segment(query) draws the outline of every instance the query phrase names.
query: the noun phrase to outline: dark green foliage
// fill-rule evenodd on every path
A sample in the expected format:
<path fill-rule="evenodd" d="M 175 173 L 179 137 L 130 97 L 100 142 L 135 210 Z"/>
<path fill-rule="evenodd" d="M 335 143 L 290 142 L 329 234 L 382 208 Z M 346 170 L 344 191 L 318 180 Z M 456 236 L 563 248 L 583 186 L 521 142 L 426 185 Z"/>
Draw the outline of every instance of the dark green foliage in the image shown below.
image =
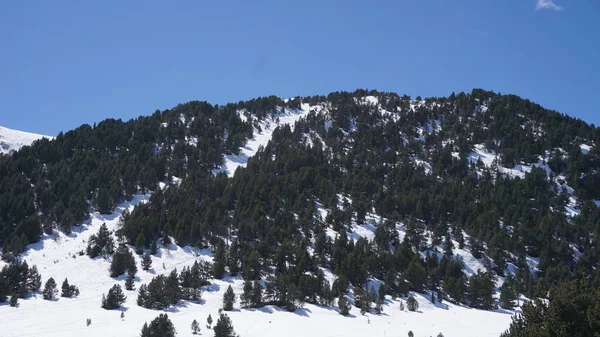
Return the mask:
<path fill-rule="evenodd" d="M 104 293 L 103 295 L 101 307 L 107 310 L 110 310 L 120 308 L 127 298 L 124 294 L 122 289 L 120 285 L 116 284 L 108 290 L 108 293 L 105 297 Z"/>
<path fill-rule="evenodd" d="M 233 309 L 233 307 L 236 300 L 236 296 L 231 286 L 228 286 L 227 290 L 226 291 L 223 296 L 223 310 L 228 311 L 234 310 Z"/>
<path fill-rule="evenodd" d="M 424 286 L 427 280 L 427 276 L 425 270 L 422 265 L 422 262 L 418 255 L 416 254 L 409 264 L 404 274 L 404 278 L 408 281 L 412 290 L 421 292 L 424 288 Z"/>
<path fill-rule="evenodd" d="M 243 293 L 240 296 L 240 304 L 242 308 L 247 308 L 251 307 L 252 303 L 253 282 L 249 281 L 244 281 Z"/>
<path fill-rule="evenodd" d="M 151 256 L 149 252 L 145 252 L 147 253 L 144 253 L 141 263 L 143 271 L 144 270 L 149 270 L 152 266 L 152 260 Z"/>
<path fill-rule="evenodd" d="M 486 309 L 491 309 L 495 307 L 493 295 L 495 288 L 495 276 L 490 272 L 483 272 L 478 270 L 477 274 L 472 275 L 469 280 L 468 291 L 468 298 L 471 307 Z"/>
<path fill-rule="evenodd" d="M 42 292 L 43 296 L 43 299 L 47 300 L 51 300 L 55 298 L 58 293 L 57 286 L 56 282 L 55 281 L 52 277 L 50 277 L 45 284 L 44 289 Z"/>
<path fill-rule="evenodd" d="M 131 271 L 134 275 L 137 271 L 136 263 L 132 253 L 130 251 L 125 245 L 120 245 L 117 250 L 114 254 L 111 262 L 110 271 L 110 277 L 116 277 L 123 274 L 127 271 Z"/>
<path fill-rule="evenodd" d="M 144 284 L 141 285 L 138 290 L 138 294 L 137 305 L 150 309 L 165 309 L 176 304 L 181 300 L 183 295 L 188 293 L 182 292 L 182 288 L 180 287 L 179 280 L 176 270 L 173 270 L 168 276 L 160 275 L 154 277 L 148 285 Z"/>
<path fill-rule="evenodd" d="M 144 323 L 142 328 L 140 337 L 175 337 L 176 333 L 176 330 L 173 324 L 169 318 L 167 314 L 161 314 L 151 321 L 150 324 Z"/>
<path fill-rule="evenodd" d="M 62 284 L 61 289 L 61 297 L 66 297 L 68 298 L 79 295 L 79 291 L 78 287 L 74 285 L 70 285 L 66 277 Z"/>
<path fill-rule="evenodd" d="M 94 258 L 102 254 L 102 255 L 106 256 L 112 254 L 114 251 L 114 241 L 108 229 L 103 222 L 97 234 L 90 236 L 87 247 L 86 252 L 91 258 Z"/>
<path fill-rule="evenodd" d="M 9 306 L 10 305 L 12 307 L 17 307 L 19 303 L 18 302 L 19 298 L 17 293 L 13 293 L 10 298 Z"/>
<path fill-rule="evenodd" d="M 214 336 L 217 337 L 237 337 L 237 335 L 234 330 L 231 320 L 225 313 L 221 313 L 214 327 Z"/>
<path fill-rule="evenodd" d="M 518 297 L 516 286 L 516 280 L 512 274 L 508 274 L 503 284 L 500 289 L 501 291 L 499 300 L 500 298 L 501 307 L 505 309 L 512 309 L 516 305 L 515 301 Z"/>
<path fill-rule="evenodd" d="M 132 270 L 128 270 L 125 285 L 126 290 L 133 290 L 134 288 L 134 282 L 135 272 Z"/>
<path fill-rule="evenodd" d="M 600 288 L 595 284 L 589 281 L 574 280 L 566 282 L 552 289 L 550 293 L 548 304 L 538 300 L 524 304 L 522 314 L 515 316 L 509 329 L 501 337 L 528 337 L 573 336 L 597 336 L 600 329 Z"/>
<path fill-rule="evenodd" d="M 0 303 L 8 300 L 8 296 L 15 294 L 20 298 L 26 298 L 29 293 L 39 290 L 42 284 L 41 277 L 35 265 L 30 268 L 26 262 L 16 259 L 4 266 L 0 272 Z"/>
<path fill-rule="evenodd" d="M 414 337 L 414 333 L 411 331 L 408 332 L 408 337 Z"/>
<path fill-rule="evenodd" d="M 338 301 L 338 306 L 340 315 L 345 316 L 346 316 L 349 314 L 351 307 L 350 303 L 349 303 L 345 297 L 346 296 L 340 296 L 339 300 Z"/>
<path fill-rule="evenodd" d="M 413 296 L 409 296 L 407 300 L 406 301 L 406 306 L 409 311 L 414 311 L 418 310 L 419 306 L 418 302 Z"/>

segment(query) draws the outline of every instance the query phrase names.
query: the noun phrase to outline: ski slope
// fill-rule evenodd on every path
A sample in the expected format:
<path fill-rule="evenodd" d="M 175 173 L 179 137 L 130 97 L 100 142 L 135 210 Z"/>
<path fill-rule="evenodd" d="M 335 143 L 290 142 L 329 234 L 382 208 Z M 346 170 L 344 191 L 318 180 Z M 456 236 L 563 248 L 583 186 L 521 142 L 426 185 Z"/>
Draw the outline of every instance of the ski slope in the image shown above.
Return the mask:
<path fill-rule="evenodd" d="M 7 128 L 0 126 L 0 154 L 8 154 L 13 151 L 17 151 L 19 149 L 24 146 L 30 145 L 36 140 L 43 138 L 53 139 L 53 137 L 20 131 Z"/>
<path fill-rule="evenodd" d="M 81 256 L 77 253 L 85 249 L 89 237 L 97 231 L 103 222 L 112 232 L 119 227 L 119 215 L 126 209 L 132 210 L 137 204 L 147 202 L 149 195 L 138 195 L 130 202 L 120 205 L 112 215 L 92 214 L 89 224 L 75 227 L 71 235 L 56 233 L 29 247 L 23 257 L 31 265 L 37 265 L 44 282 L 52 276 L 60 287 L 65 277 L 70 283 L 78 286 L 81 292 L 77 298 L 59 298 L 53 301 L 43 300 L 40 292 L 26 299 L 20 300 L 19 307 L 13 308 L 6 303 L 0 304 L 0 337 L 44 336 L 78 337 L 84 334 L 88 337 L 124 336 L 139 336 L 143 323 L 151 320 L 164 311 L 145 309 L 136 305 L 137 292 L 124 290 L 127 298 L 123 308 L 110 311 L 102 309 L 100 305 L 102 296 L 113 284 L 118 283 L 124 288 L 124 275 L 117 279 L 109 278 L 110 261 L 102 258 L 91 259 L 85 255 Z M 348 317 L 340 316 L 336 308 L 306 304 L 304 308 L 292 313 L 276 307 L 240 310 L 238 301 L 234 311 L 229 313 L 236 331 L 243 337 L 295 336 L 337 336 L 352 337 L 375 336 L 407 336 L 409 329 L 417 336 L 437 336 L 441 331 L 446 337 L 457 336 L 466 337 L 497 336 L 509 327 L 513 312 L 504 310 L 486 311 L 445 303 L 432 305 L 426 295 L 414 294 L 420 305 L 418 312 L 399 311 L 399 301 L 386 297 L 383 315 L 368 314 L 360 316 L 359 309 L 353 307 Z M 223 280 L 213 280 L 213 284 L 205 288 L 200 303 L 185 301 L 165 311 L 176 327 L 179 336 L 192 336 L 190 325 L 195 318 L 202 326 L 201 336 L 213 336 L 213 331 L 205 328 L 206 317 L 211 314 L 216 323 L 223 294 L 230 284 L 238 295 L 242 293 L 243 281 L 239 278 L 227 277 Z M 156 274 L 168 274 L 172 269 L 192 265 L 196 259 L 212 260 L 212 253 L 206 249 L 196 255 L 191 247 L 179 247 L 172 245 L 168 247 L 159 247 L 159 251 L 153 258 L 152 270 L 147 271 L 139 270 L 136 280 L 136 289 L 142 283 L 148 283 Z M 92 325 L 86 326 L 86 318 L 92 319 Z M 353 235 L 365 235 L 369 231 L 358 232 Z M 119 318 L 122 311 L 125 318 Z M 140 257 L 134 254 L 139 263 Z"/>

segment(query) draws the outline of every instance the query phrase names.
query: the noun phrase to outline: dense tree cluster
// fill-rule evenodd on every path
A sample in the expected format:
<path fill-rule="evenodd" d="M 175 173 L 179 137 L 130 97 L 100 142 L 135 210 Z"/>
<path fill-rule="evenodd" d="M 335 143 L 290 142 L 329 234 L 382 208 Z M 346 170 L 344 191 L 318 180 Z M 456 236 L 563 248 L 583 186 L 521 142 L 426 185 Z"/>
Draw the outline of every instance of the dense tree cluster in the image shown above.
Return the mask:
<path fill-rule="evenodd" d="M 160 275 L 153 278 L 148 285 L 144 284 L 139 287 L 138 294 L 137 304 L 143 307 L 153 309 L 164 309 L 176 304 L 181 300 L 201 300 L 201 287 L 210 284 L 208 280 L 208 274 L 211 267 L 208 263 L 201 263 L 195 262 L 192 267 L 185 267 L 179 275 L 175 269 L 168 276 Z"/>
<path fill-rule="evenodd" d="M 35 265 L 29 267 L 26 261 L 13 260 L 10 264 L 5 265 L 0 272 L 0 303 L 8 301 L 8 295 L 12 298 L 26 298 L 30 292 L 34 292 L 40 289 L 42 284 L 42 279 Z"/>
<path fill-rule="evenodd" d="M 501 337 L 520 337 L 573 336 L 597 336 L 600 329 L 600 289 L 597 284 L 583 280 L 566 281 L 552 289 L 547 302 L 539 300 L 526 303 L 521 314 L 513 318 L 512 325 Z"/>
<path fill-rule="evenodd" d="M 173 324 L 169 318 L 167 314 L 160 314 L 148 324 L 147 322 L 143 325 L 140 336 L 143 337 L 175 337 L 176 333 L 176 330 Z"/>

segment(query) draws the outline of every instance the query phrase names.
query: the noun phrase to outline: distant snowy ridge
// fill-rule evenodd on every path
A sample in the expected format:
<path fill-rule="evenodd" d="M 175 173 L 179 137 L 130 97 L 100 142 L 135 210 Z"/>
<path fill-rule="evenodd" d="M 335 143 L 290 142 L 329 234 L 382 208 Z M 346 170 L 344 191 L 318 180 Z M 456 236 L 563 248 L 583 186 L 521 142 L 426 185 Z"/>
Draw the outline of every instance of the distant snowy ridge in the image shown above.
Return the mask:
<path fill-rule="evenodd" d="M 0 126 L 0 154 L 8 154 L 19 149 L 24 146 L 29 146 L 36 140 L 43 138 L 53 139 L 54 137 L 15 130 L 7 128 Z"/>

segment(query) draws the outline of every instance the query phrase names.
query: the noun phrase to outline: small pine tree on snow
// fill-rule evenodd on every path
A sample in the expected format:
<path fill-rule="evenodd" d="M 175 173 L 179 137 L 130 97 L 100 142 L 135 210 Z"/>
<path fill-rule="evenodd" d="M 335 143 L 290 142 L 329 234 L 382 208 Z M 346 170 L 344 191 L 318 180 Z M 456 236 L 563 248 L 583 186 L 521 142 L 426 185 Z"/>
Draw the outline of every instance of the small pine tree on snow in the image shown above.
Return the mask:
<path fill-rule="evenodd" d="M 67 279 L 65 279 L 62 284 L 61 290 L 61 297 L 66 297 L 68 298 L 79 295 L 79 290 L 77 286 L 69 284 Z"/>
<path fill-rule="evenodd" d="M 125 301 L 127 297 L 124 294 L 120 285 L 116 284 L 109 290 L 107 295 L 102 297 L 102 308 L 109 310 L 116 309 L 122 306 Z"/>
<path fill-rule="evenodd" d="M 338 305 L 340 312 L 340 313 L 342 316 L 346 316 L 349 314 L 351 306 L 349 302 L 346 300 L 345 296 L 341 296 L 338 301 Z"/>
<path fill-rule="evenodd" d="M 110 277 L 116 277 L 123 274 L 128 270 L 132 270 L 135 274 L 137 271 L 137 267 L 133 255 L 125 245 L 120 245 L 115 253 L 114 253 L 110 268 Z"/>
<path fill-rule="evenodd" d="M 36 266 L 34 265 L 28 270 L 27 283 L 27 290 L 31 292 L 37 291 L 41 288 L 42 282 L 41 276 L 38 271 Z"/>
<path fill-rule="evenodd" d="M 195 318 L 191 324 L 191 329 L 193 334 L 196 335 L 200 332 L 200 327 L 196 319 Z"/>
<path fill-rule="evenodd" d="M 408 332 L 408 337 L 414 337 L 414 333 L 411 331 Z"/>
<path fill-rule="evenodd" d="M 125 284 L 126 291 L 127 290 L 133 290 L 134 288 L 134 280 L 135 274 L 132 270 L 128 270 L 127 277 Z"/>
<path fill-rule="evenodd" d="M 19 298 L 17 293 L 16 292 L 12 294 L 10 300 L 10 306 L 13 307 L 17 307 L 18 305 L 18 300 Z"/>
<path fill-rule="evenodd" d="M 161 314 L 149 323 L 151 324 L 144 323 L 141 333 L 140 337 L 175 337 L 176 333 L 175 327 L 166 314 Z"/>
<path fill-rule="evenodd" d="M 45 300 L 51 300 L 55 298 L 58 292 L 57 287 L 57 285 L 55 281 L 52 277 L 50 277 L 45 284 L 44 289 L 42 293 Z"/>
<path fill-rule="evenodd" d="M 152 260 L 151 255 L 149 252 L 145 252 L 147 253 L 144 253 L 141 263 L 143 271 L 144 270 L 148 270 L 150 269 L 152 265 Z"/>
<path fill-rule="evenodd" d="M 402 311 L 404 311 L 404 305 L 402 300 L 400 300 L 399 309 Z"/>
<path fill-rule="evenodd" d="M 86 321 L 86 326 L 87 326 L 91 325 L 92 321 L 91 322 L 91 318 L 87 318 Z"/>
<path fill-rule="evenodd" d="M 409 311 L 414 311 L 418 310 L 419 306 L 418 302 L 413 296 L 409 296 L 407 300 L 407 307 Z"/>
<path fill-rule="evenodd" d="M 439 337 L 444 337 L 444 336 L 441 332 L 436 336 Z"/>
<path fill-rule="evenodd" d="M 234 330 L 231 320 L 225 313 L 221 313 L 219 318 L 216 323 L 214 329 L 214 336 L 217 337 L 236 337 L 237 335 Z"/>
<path fill-rule="evenodd" d="M 229 311 L 233 310 L 233 307 L 236 300 L 236 296 L 231 286 L 231 284 L 227 289 L 223 297 L 223 310 L 225 311 Z"/>
<path fill-rule="evenodd" d="M 123 321 L 125 314 L 124 316 L 124 312 L 122 310 L 120 316 L 120 317 Z"/>
<path fill-rule="evenodd" d="M 212 327 L 213 320 L 211 315 L 209 314 L 207 318 L 207 329 L 209 329 L 209 331 Z"/>

